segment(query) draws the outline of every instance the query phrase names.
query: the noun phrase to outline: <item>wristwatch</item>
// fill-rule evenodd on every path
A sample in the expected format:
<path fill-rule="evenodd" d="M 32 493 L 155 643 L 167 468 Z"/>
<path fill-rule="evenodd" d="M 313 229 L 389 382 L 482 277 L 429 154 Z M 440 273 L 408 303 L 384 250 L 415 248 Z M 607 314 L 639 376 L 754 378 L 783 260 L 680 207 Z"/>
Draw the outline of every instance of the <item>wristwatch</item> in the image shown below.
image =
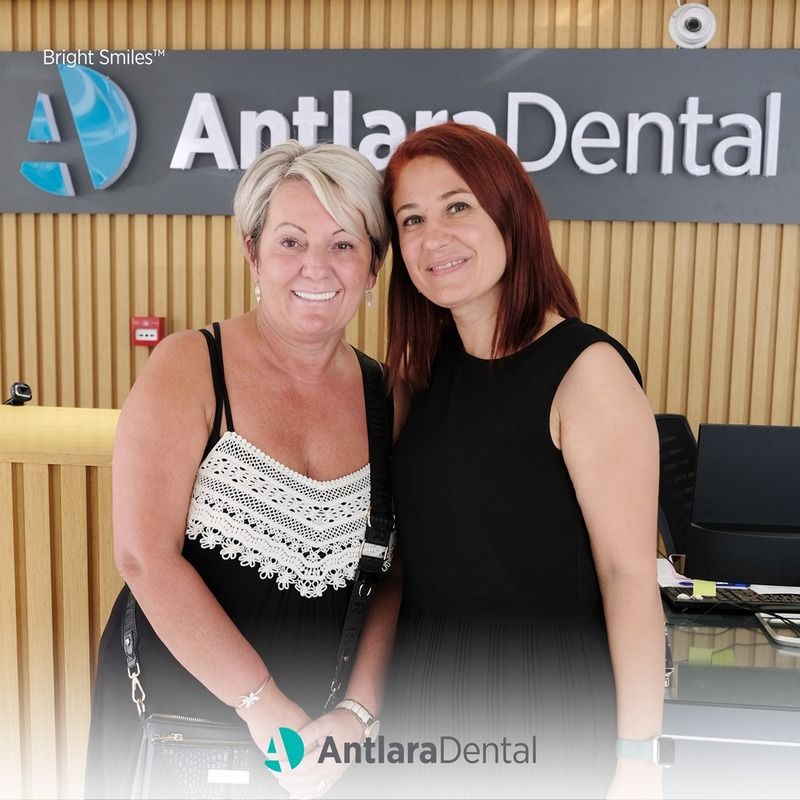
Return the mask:
<path fill-rule="evenodd" d="M 616 755 L 618 759 L 631 759 L 644 760 L 662 766 L 671 766 L 674 762 L 674 740 L 668 737 L 661 736 L 650 739 L 642 740 L 616 739 Z"/>
<path fill-rule="evenodd" d="M 361 704 L 354 700 L 348 698 L 343 700 L 336 705 L 336 709 L 344 709 L 355 715 L 364 726 L 364 739 L 368 738 L 373 739 L 377 738 L 380 726 L 380 720 L 373 716 L 369 710 Z"/>

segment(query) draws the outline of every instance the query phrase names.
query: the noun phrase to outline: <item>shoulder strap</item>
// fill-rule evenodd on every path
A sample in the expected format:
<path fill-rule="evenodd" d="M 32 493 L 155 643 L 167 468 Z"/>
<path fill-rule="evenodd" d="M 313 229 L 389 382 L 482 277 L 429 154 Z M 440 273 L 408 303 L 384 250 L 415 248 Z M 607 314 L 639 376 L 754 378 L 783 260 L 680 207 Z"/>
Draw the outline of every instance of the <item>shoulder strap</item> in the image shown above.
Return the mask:
<path fill-rule="evenodd" d="M 383 367 L 378 361 L 356 350 L 362 372 L 365 401 L 368 441 L 368 448 L 371 476 L 370 511 L 370 522 L 377 520 L 385 527 L 390 525 L 390 533 L 394 528 L 391 488 L 390 469 L 392 443 L 393 409 L 392 399 L 386 388 Z"/>
<path fill-rule="evenodd" d="M 324 711 L 330 711 L 339 700 L 342 689 L 346 687 L 363 625 L 368 600 L 383 570 L 395 528 L 391 489 L 391 462 L 393 415 L 393 402 L 391 393 L 387 392 L 382 364 L 356 350 L 363 376 L 367 425 L 370 471 L 370 509 L 356 574 L 341 635 L 335 672 Z"/>
<path fill-rule="evenodd" d="M 220 378 L 216 353 L 215 339 L 210 332 L 204 329 L 200 329 L 200 333 L 204 336 L 208 347 L 212 378 L 216 403 L 214 420 L 203 455 L 203 461 L 219 440 L 223 403 L 219 384 Z"/>
<path fill-rule="evenodd" d="M 205 329 L 200 329 L 200 333 L 204 336 L 208 349 L 216 403 L 214 421 L 203 456 L 203 460 L 218 442 L 221 436 L 221 424 L 223 408 L 225 410 L 227 429 L 233 431 L 233 423 L 224 375 L 221 347 L 221 336 L 219 323 L 214 322 L 212 326 L 214 330 L 214 335 Z"/>
<path fill-rule="evenodd" d="M 232 432 L 234 428 L 225 378 L 223 357 L 221 335 L 221 330 L 219 322 L 213 322 L 212 325 L 215 335 L 218 360 L 218 367 L 221 381 L 222 391 L 222 397 L 224 405 L 227 429 Z"/>

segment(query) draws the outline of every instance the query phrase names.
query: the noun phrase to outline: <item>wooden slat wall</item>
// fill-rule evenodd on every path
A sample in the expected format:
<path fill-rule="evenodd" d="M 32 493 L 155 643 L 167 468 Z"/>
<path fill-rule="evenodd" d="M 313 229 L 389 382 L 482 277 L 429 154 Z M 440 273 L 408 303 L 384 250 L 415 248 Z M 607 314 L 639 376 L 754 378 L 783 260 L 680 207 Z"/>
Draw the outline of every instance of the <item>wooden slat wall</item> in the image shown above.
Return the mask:
<path fill-rule="evenodd" d="M 686 413 L 695 427 L 701 420 L 800 424 L 800 226 L 575 221 L 552 223 L 557 250 L 576 285 L 585 316 L 625 342 L 643 367 L 648 394 L 656 410 Z M 143 349 L 129 347 L 128 320 L 135 313 L 167 316 L 169 330 L 180 330 L 241 313 L 252 306 L 252 289 L 229 218 L 131 215 L 0 214 L 0 390 L 19 378 L 31 383 L 39 405 L 119 407 L 147 356 Z M 91 675 L 99 634 L 119 585 L 111 556 L 109 467 L 0 463 L 0 548 L 14 557 L 0 559 L 0 797 L 80 797 Z M 615 47 L 672 48 L 666 26 L 675 0 L 197 0 L 0 0 L 0 50 L 155 47 L 173 49 L 454 47 Z M 713 48 L 800 48 L 800 11 L 793 0 L 711 0 L 719 27 Z M 371 311 L 364 309 L 348 328 L 348 340 L 376 355 L 385 345 L 385 271 Z"/>
<path fill-rule="evenodd" d="M 684 412 L 695 426 L 701 421 L 800 425 L 800 360 L 798 356 L 798 330 L 800 323 L 800 225 L 715 225 L 706 223 L 552 222 L 551 226 L 558 251 L 576 287 L 585 317 L 627 344 L 641 366 L 649 399 L 657 411 Z"/>
<path fill-rule="evenodd" d="M 0 545 L 5 556 L 0 561 L 0 739 L 4 743 L 0 755 L 0 798 L 82 797 L 84 767 L 91 700 L 91 684 L 99 639 L 113 600 L 122 585 L 111 555 L 110 504 L 110 466 L 7 462 L 0 457 Z"/>
<path fill-rule="evenodd" d="M 694 426 L 703 420 L 800 425 L 800 362 L 798 355 L 800 296 L 797 225 L 553 222 L 558 251 L 578 287 L 586 319 L 607 328 L 627 344 L 644 369 L 647 392 L 656 411 L 685 412 Z M 252 306 L 252 288 L 229 217 L 0 214 L 0 388 L 19 378 L 33 385 L 36 402 L 43 405 L 119 407 L 147 357 L 146 349 L 129 346 L 129 316 L 139 313 L 166 316 L 171 332 L 241 313 Z M 165 47 L 170 49 L 436 47 L 673 47 L 666 28 L 675 0 L 388 0 L 272 1 L 240 0 L 15 2 L 0 0 L 0 49 Z M 710 3 L 719 24 L 713 47 L 794 48 L 800 47 L 800 11 L 793 0 L 722 0 Z M 346 331 L 349 341 L 379 356 L 385 341 L 385 273 L 372 311 L 363 309 Z"/>

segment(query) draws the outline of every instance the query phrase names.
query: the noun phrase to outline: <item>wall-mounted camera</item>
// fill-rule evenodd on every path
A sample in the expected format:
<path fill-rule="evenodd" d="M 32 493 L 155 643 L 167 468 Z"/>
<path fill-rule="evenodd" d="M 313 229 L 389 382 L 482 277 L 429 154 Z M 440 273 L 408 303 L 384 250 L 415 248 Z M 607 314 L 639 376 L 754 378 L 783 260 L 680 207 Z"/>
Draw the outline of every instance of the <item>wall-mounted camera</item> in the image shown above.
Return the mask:
<path fill-rule="evenodd" d="M 712 10 L 702 3 L 686 3 L 678 7 L 671 17 L 669 23 L 669 35 L 679 48 L 693 49 L 704 48 L 710 43 L 716 31 L 716 20 Z"/>

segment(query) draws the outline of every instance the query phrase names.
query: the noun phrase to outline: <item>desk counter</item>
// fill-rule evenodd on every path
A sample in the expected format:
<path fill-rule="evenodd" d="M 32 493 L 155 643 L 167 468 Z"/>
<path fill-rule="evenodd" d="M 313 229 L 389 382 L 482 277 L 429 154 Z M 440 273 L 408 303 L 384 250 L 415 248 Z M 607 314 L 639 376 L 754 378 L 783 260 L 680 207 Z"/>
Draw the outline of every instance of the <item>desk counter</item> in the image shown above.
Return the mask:
<path fill-rule="evenodd" d="M 113 561 L 111 519 L 111 452 L 119 411 L 28 406 L 0 406 L 0 660 L 0 797 L 81 797 L 93 671 L 99 638 L 113 601 L 122 583 Z"/>
<path fill-rule="evenodd" d="M 675 670 L 665 694 L 664 733 L 676 739 L 675 766 L 665 772 L 665 797 L 744 798 L 800 798 L 800 648 L 775 648 L 753 615 L 680 615 L 667 612 L 668 628 Z"/>

